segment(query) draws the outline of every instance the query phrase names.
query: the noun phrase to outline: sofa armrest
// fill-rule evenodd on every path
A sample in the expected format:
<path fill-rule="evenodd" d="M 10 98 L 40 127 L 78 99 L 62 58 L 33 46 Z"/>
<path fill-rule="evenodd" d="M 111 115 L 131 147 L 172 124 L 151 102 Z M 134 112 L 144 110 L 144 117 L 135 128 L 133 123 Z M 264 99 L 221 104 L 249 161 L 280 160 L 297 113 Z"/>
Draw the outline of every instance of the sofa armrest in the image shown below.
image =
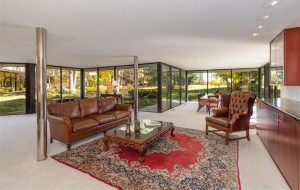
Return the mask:
<path fill-rule="evenodd" d="M 72 124 L 69 118 L 68 117 L 60 116 L 56 116 L 48 114 L 47 118 L 49 122 L 50 134 L 51 138 L 53 138 L 61 141 L 67 144 L 70 144 L 71 142 Z"/>
<path fill-rule="evenodd" d="M 122 111 L 130 111 L 131 109 L 131 105 L 129 104 L 116 104 L 115 106 L 115 110 Z"/>
<path fill-rule="evenodd" d="M 228 115 L 229 109 L 227 108 L 221 108 L 219 109 L 213 109 L 213 117 L 227 117 Z"/>

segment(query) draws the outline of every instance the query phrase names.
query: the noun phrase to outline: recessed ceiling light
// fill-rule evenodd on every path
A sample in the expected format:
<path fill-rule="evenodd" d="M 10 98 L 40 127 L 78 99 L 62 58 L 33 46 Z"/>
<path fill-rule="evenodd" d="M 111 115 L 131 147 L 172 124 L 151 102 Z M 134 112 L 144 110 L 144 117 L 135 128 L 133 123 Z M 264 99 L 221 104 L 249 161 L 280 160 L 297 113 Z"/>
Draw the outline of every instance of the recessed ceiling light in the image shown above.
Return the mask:
<path fill-rule="evenodd" d="M 265 3 L 263 7 L 265 8 L 269 8 L 274 6 L 278 4 L 280 0 L 269 0 L 269 1 Z"/>
<path fill-rule="evenodd" d="M 271 1 L 267 3 L 267 5 L 272 6 L 274 6 L 278 4 L 279 0 L 271 0 Z"/>
<path fill-rule="evenodd" d="M 252 36 L 255 37 L 259 35 L 258 33 L 253 33 Z"/>
<path fill-rule="evenodd" d="M 262 20 L 266 20 L 270 18 L 270 15 L 264 15 L 259 18 Z"/>
<path fill-rule="evenodd" d="M 259 24 L 258 29 L 261 29 L 265 27 L 261 25 L 260 25 Z"/>
<path fill-rule="evenodd" d="M 279 0 L 272 0 L 271 2 L 271 6 L 273 6 L 277 4 L 278 4 Z"/>

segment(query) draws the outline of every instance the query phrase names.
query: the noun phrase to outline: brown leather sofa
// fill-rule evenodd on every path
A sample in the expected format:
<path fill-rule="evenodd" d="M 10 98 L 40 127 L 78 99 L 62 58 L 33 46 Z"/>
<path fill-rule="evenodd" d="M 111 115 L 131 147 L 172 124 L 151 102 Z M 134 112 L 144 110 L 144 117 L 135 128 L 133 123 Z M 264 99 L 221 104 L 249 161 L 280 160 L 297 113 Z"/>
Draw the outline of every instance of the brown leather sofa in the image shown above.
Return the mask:
<path fill-rule="evenodd" d="M 50 129 L 50 144 L 55 139 L 64 143 L 67 144 L 67 148 L 70 149 L 71 147 L 71 143 L 77 140 L 96 133 L 101 132 L 106 132 L 106 130 L 113 128 L 125 123 L 129 122 L 131 119 L 130 111 L 131 109 L 131 105 L 125 104 L 116 104 L 116 98 L 101 98 L 99 99 L 95 98 L 93 99 L 83 99 L 79 101 L 63 103 L 52 104 L 48 105 L 48 118 Z"/>

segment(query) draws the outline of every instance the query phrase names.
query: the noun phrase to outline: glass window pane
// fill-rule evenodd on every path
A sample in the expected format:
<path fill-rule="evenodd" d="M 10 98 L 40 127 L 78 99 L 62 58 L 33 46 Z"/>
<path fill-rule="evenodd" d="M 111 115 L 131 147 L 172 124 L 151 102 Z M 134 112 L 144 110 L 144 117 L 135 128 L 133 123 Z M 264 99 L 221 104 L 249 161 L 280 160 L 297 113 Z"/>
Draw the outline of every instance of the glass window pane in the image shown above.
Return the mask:
<path fill-rule="evenodd" d="M 171 96 L 170 89 L 170 66 L 164 65 L 162 65 L 162 111 L 166 111 L 166 110 L 170 109 L 170 94 Z"/>
<path fill-rule="evenodd" d="M 211 71 L 208 71 L 208 92 L 209 94 L 220 93 L 224 93 L 228 94 L 231 93 L 231 71 L 229 70 L 215 70 Z"/>
<path fill-rule="evenodd" d="M 81 72 L 80 69 L 67 68 L 63 68 L 62 71 L 62 98 L 69 98 L 80 99 L 81 82 L 80 79 Z"/>
<path fill-rule="evenodd" d="M 88 98 L 93 98 L 97 97 L 97 69 L 95 68 L 93 69 L 86 69 L 84 70 L 85 84 L 85 97 Z"/>
<path fill-rule="evenodd" d="M 281 96 L 281 86 L 277 86 L 276 93 L 276 98 L 280 98 Z"/>
<path fill-rule="evenodd" d="M 118 86 L 116 86 L 117 92 L 118 93 L 122 94 L 124 100 L 125 99 L 131 98 L 133 101 L 134 83 L 134 70 L 133 66 L 123 66 L 121 67 L 117 67 L 116 70 L 117 77 L 117 82 Z"/>
<path fill-rule="evenodd" d="M 0 64 L 0 115 L 9 114 L 22 114 L 26 113 L 26 97 L 25 74 L 25 64 Z"/>
<path fill-rule="evenodd" d="M 200 93 L 202 93 L 206 94 L 207 92 L 207 71 L 196 71 L 192 72 L 188 72 L 188 82 L 187 80 L 188 86 L 188 101 L 197 101 L 198 99 L 197 95 Z"/>
<path fill-rule="evenodd" d="M 180 71 L 179 69 L 172 67 L 171 87 L 172 93 L 172 107 L 176 107 L 176 106 L 180 105 L 180 76 L 179 78 Z"/>
<path fill-rule="evenodd" d="M 260 98 L 263 98 L 264 96 L 264 76 L 265 72 L 264 71 L 264 67 L 261 67 L 261 74 L 260 72 L 261 79 L 260 84 L 261 82 L 260 93 Z"/>
<path fill-rule="evenodd" d="M 108 68 L 99 68 L 99 91 L 100 95 L 103 94 L 112 94 L 113 92 L 113 88 L 112 83 L 114 79 L 114 68 L 112 67 Z"/>
<path fill-rule="evenodd" d="M 186 72 L 183 70 L 181 70 L 181 103 L 187 102 L 186 101 L 186 92 L 185 94 L 186 86 Z"/>
<path fill-rule="evenodd" d="M 138 88 L 139 92 L 139 110 L 144 111 L 157 112 L 158 110 L 158 101 L 157 103 L 158 95 L 158 89 L 157 68 L 157 64 L 146 64 L 144 65 L 139 65 L 139 72 L 138 76 L 139 84 Z"/>
<path fill-rule="evenodd" d="M 47 89 L 46 87 L 47 95 L 47 103 L 51 103 L 53 99 L 60 99 L 60 67 L 55 67 L 47 66 Z"/>
<path fill-rule="evenodd" d="M 232 70 L 233 76 L 232 75 L 233 79 L 232 90 L 233 92 L 238 91 L 249 92 L 256 93 L 254 94 L 258 95 L 258 69 L 239 69 L 237 70 Z"/>

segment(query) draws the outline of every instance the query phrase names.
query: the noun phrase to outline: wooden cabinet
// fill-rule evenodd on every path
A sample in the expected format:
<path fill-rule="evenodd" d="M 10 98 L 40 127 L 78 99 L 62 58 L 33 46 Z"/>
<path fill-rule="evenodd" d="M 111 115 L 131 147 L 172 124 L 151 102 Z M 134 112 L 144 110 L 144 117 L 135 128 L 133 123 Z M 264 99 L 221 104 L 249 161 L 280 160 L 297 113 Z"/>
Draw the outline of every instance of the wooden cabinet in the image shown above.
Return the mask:
<path fill-rule="evenodd" d="M 271 155 L 275 162 L 278 162 L 278 148 L 279 144 L 278 137 L 278 133 L 279 127 L 277 123 L 278 119 L 278 111 L 273 108 L 269 106 L 267 106 L 267 113 L 268 123 L 267 127 L 268 139 L 268 149 Z"/>
<path fill-rule="evenodd" d="M 297 165 L 298 161 L 297 148 L 297 131 L 296 129 L 297 121 L 293 118 L 283 113 L 279 112 L 278 115 L 278 130 L 279 128 L 278 134 L 279 138 L 278 149 L 278 164 L 277 164 L 280 170 L 291 187 L 293 189 L 298 189 L 298 169 Z"/>
<path fill-rule="evenodd" d="M 270 84 L 273 85 L 300 86 L 300 76 L 298 72 L 300 71 L 300 27 L 295 27 L 297 28 L 292 28 L 283 30 L 279 35 L 270 42 Z"/>
<path fill-rule="evenodd" d="M 258 102 L 257 117 L 257 126 L 258 130 L 257 132 L 266 148 L 276 163 L 278 160 L 278 129 L 277 120 L 278 116 L 277 114 L 278 112 L 273 108 L 261 102 Z"/>
<path fill-rule="evenodd" d="M 260 136 L 261 140 L 266 148 L 267 149 L 268 149 L 268 145 L 267 140 L 268 139 L 267 134 L 267 120 L 266 113 L 267 113 L 266 109 L 267 105 L 259 101 L 257 103 L 257 119 L 256 126 L 258 130 L 257 133 Z"/>
<path fill-rule="evenodd" d="M 257 132 L 266 148 L 288 183 L 292 189 L 300 190 L 300 125 L 300 121 L 298 121 L 294 118 L 258 100 L 257 109 Z"/>
<path fill-rule="evenodd" d="M 297 144 L 298 160 L 298 189 L 300 189 L 300 121 L 298 121 L 296 125 L 297 135 Z"/>

